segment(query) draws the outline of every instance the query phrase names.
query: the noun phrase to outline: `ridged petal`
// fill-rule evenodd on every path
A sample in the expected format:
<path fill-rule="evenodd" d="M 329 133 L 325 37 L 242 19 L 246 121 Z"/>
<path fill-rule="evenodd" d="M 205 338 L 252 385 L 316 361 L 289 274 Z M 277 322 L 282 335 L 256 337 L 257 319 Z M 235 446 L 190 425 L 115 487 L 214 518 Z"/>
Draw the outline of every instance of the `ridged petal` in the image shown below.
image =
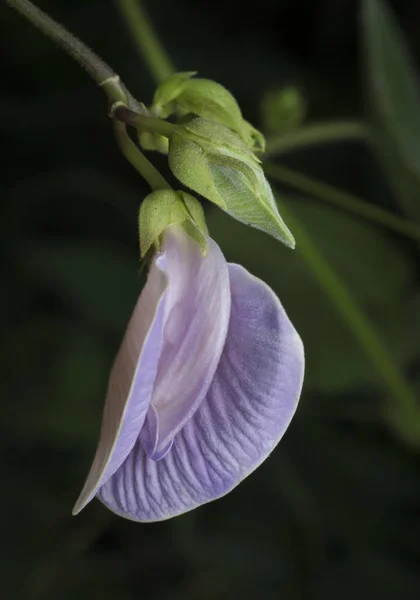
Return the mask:
<path fill-rule="evenodd" d="M 229 265 L 232 304 L 229 329 L 224 350 L 213 381 L 206 397 L 193 416 L 176 436 L 171 449 L 160 461 L 154 462 L 148 458 L 140 443 L 136 443 L 125 462 L 98 492 L 100 500 L 117 514 L 138 521 L 156 521 L 173 517 L 226 494 L 261 464 L 278 443 L 288 426 L 295 411 L 302 387 L 304 367 L 304 358 L 302 342 L 277 298 L 268 286 L 237 265 Z"/>
<path fill-rule="evenodd" d="M 179 225 L 166 229 L 162 251 L 153 262 L 146 285 L 138 301 L 111 373 L 98 448 L 87 480 L 73 511 L 76 515 L 123 463 L 138 439 L 153 460 L 160 460 L 170 450 L 174 436 L 192 416 L 205 396 L 212 381 L 223 349 L 228 329 L 231 299 L 227 264 L 217 244 L 209 238 L 207 254 L 204 258 L 200 247 Z"/>
<path fill-rule="evenodd" d="M 163 344 L 146 425 L 139 436 L 148 456 L 157 461 L 164 456 L 174 436 L 193 415 L 204 398 L 213 379 L 225 342 L 229 324 L 231 302 L 229 276 L 227 264 L 217 244 L 208 237 L 207 254 L 204 258 L 199 245 L 187 235 L 181 227 L 170 227 L 165 236 L 165 249 L 169 282 L 164 314 Z"/>

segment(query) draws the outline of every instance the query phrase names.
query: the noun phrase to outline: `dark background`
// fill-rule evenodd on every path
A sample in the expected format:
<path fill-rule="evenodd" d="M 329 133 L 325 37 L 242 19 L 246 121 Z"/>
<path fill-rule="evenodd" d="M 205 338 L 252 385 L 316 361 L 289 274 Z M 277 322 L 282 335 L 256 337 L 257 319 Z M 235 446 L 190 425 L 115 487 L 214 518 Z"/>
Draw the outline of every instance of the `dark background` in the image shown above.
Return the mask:
<path fill-rule="evenodd" d="M 210 231 L 229 259 L 243 264 L 274 287 L 300 332 L 307 350 L 307 375 L 299 410 L 281 444 L 263 466 L 228 496 L 169 522 L 144 525 L 118 519 L 94 500 L 78 518 L 69 516 L 94 454 L 109 369 L 142 283 L 138 263 L 137 210 L 148 188 L 116 148 L 103 95 L 71 60 L 3 3 L 0 7 L 1 99 L 1 255 L 2 267 L 0 373 L 2 417 L 0 421 L 1 524 L 0 585 L 2 599 L 195 599 L 372 600 L 417 599 L 420 594 L 420 479 L 416 440 L 406 443 L 404 427 L 384 418 L 382 409 L 388 401 L 398 406 L 349 328 L 300 257 L 265 236 L 240 226 L 206 203 Z M 353 0 L 263 0 L 249 4 L 224 1 L 157 0 L 146 5 L 169 54 L 179 70 L 198 70 L 200 75 L 220 81 L 236 95 L 247 119 L 261 126 L 261 102 L 266 93 L 291 84 L 301 91 L 308 105 L 308 120 L 361 117 L 365 110 L 362 72 L 365 59 L 358 33 L 358 3 Z M 414 242 L 286 188 L 279 188 L 290 200 L 308 232 L 371 319 L 408 381 L 418 390 L 420 356 L 418 247 Z M 119 73 L 138 100 L 150 103 L 155 86 L 113 2 L 79 0 L 42 2 L 38 4 L 94 48 Z M 378 162 L 363 144 L 350 141 L 291 154 L 283 163 L 355 193 L 398 214 L 402 212 Z M 416 58 L 420 51 L 420 3 L 410 0 L 393 2 Z"/>

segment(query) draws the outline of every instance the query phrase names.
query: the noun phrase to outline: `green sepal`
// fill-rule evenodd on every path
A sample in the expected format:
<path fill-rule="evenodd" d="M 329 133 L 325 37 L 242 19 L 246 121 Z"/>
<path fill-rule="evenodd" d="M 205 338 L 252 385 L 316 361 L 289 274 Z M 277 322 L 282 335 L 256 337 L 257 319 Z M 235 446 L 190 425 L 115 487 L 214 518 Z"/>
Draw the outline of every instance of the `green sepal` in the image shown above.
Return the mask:
<path fill-rule="evenodd" d="M 139 216 L 139 230 L 141 257 L 144 257 L 154 243 L 158 248 L 160 237 L 167 226 L 182 222 L 185 218 L 185 210 L 181 199 L 173 190 L 167 189 L 155 191 L 146 196 L 140 207 Z"/>
<path fill-rule="evenodd" d="M 268 233 L 292 249 L 295 244 L 293 237 L 280 215 L 269 184 L 264 174 L 259 160 L 245 145 L 239 137 L 227 128 L 203 119 L 197 118 L 185 125 L 185 132 L 171 136 L 169 144 L 169 164 L 173 173 L 184 185 L 216 204 L 237 220 Z"/>
<path fill-rule="evenodd" d="M 155 191 L 146 196 L 140 207 L 139 219 L 140 252 L 143 259 L 153 246 L 159 251 L 162 235 L 167 227 L 178 224 L 182 225 L 190 236 L 199 244 L 204 256 L 207 251 L 207 227 L 205 223 L 204 214 L 198 201 L 190 195 L 183 192 L 179 192 L 169 189 Z"/>
<path fill-rule="evenodd" d="M 185 192 L 181 191 L 177 193 L 181 195 L 184 202 L 192 219 L 199 229 L 203 234 L 208 235 L 208 230 L 204 212 L 203 208 L 200 202 L 193 196 Z"/>
<path fill-rule="evenodd" d="M 189 236 L 199 245 L 203 256 L 206 256 L 208 247 L 207 244 L 207 238 L 199 228 L 195 224 L 192 220 L 186 219 L 188 220 L 183 221 L 181 225 Z"/>

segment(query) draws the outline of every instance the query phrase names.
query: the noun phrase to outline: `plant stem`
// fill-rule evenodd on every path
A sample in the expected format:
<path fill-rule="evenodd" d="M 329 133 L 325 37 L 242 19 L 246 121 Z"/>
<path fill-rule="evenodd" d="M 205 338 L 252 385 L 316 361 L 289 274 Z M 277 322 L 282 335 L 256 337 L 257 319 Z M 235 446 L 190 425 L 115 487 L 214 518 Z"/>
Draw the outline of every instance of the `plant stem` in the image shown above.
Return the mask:
<path fill-rule="evenodd" d="M 112 116 L 120 121 L 139 129 L 149 131 L 153 133 L 158 133 L 169 138 L 178 128 L 176 125 L 160 119 L 143 115 L 128 109 L 125 105 L 118 104 L 112 112 Z"/>
<path fill-rule="evenodd" d="M 129 136 L 126 129 L 126 125 L 118 120 L 113 120 L 114 130 L 117 142 L 121 151 L 125 157 L 147 182 L 152 190 L 170 189 L 170 185 L 166 181 L 160 173 L 148 159 L 144 155 L 134 143 Z"/>
<path fill-rule="evenodd" d="M 141 55 L 144 59 L 156 83 L 160 83 L 169 77 L 175 72 L 175 68 L 168 56 L 156 33 L 148 16 L 139 0 L 119 0 L 118 5 L 121 13 L 135 41 Z"/>
<path fill-rule="evenodd" d="M 339 141 L 365 139 L 369 138 L 369 128 L 366 124 L 356 121 L 333 121 L 329 122 L 304 126 L 268 139 L 265 154 L 266 157 L 285 154 L 310 146 Z"/>
<path fill-rule="evenodd" d="M 379 224 L 407 237 L 420 241 L 420 228 L 417 224 L 406 219 L 393 214 L 386 210 L 362 200 L 356 196 L 347 192 L 308 176 L 300 172 L 281 165 L 270 162 L 264 163 L 264 169 L 268 177 L 300 191 L 325 201 L 347 211 Z"/>

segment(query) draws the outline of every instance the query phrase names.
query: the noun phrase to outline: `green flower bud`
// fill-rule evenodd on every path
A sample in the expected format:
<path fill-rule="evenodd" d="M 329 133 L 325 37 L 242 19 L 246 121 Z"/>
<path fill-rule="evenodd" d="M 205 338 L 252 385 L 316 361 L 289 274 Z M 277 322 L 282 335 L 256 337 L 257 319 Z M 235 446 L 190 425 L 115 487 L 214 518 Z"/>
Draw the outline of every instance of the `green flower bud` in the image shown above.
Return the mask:
<path fill-rule="evenodd" d="M 307 114 L 307 104 L 304 97 L 298 88 L 290 86 L 282 89 L 268 92 L 264 97 L 261 103 L 261 107 L 262 121 L 265 129 L 273 132 L 295 128 L 299 126 L 305 119 Z"/>
<path fill-rule="evenodd" d="M 183 184 L 217 205 L 239 221 L 268 233 L 288 246 L 293 248 L 295 244 L 293 236 L 281 218 L 269 184 L 265 177 L 259 160 L 235 133 L 223 126 L 200 118 L 195 118 L 188 122 L 176 133 L 169 138 L 169 162 L 172 172 Z"/>
<path fill-rule="evenodd" d="M 186 114 L 193 114 L 225 126 L 239 135 L 243 141 L 249 148 L 263 151 L 265 147 L 264 136 L 243 118 L 239 105 L 231 93 L 221 85 L 211 80 L 198 78 L 192 79 L 193 73 L 178 73 L 161 84 L 156 91 L 151 109 L 154 114 L 164 118 L 177 111 Z"/>
<path fill-rule="evenodd" d="M 142 259 L 153 245 L 159 250 L 161 236 L 166 228 L 175 224 L 182 224 L 188 233 L 200 246 L 204 256 L 207 250 L 207 243 L 206 236 L 208 232 L 202 208 L 199 202 L 192 196 L 182 191 L 178 192 L 170 189 L 165 189 L 152 192 L 146 196 L 140 207 L 139 216 L 140 249 Z"/>

